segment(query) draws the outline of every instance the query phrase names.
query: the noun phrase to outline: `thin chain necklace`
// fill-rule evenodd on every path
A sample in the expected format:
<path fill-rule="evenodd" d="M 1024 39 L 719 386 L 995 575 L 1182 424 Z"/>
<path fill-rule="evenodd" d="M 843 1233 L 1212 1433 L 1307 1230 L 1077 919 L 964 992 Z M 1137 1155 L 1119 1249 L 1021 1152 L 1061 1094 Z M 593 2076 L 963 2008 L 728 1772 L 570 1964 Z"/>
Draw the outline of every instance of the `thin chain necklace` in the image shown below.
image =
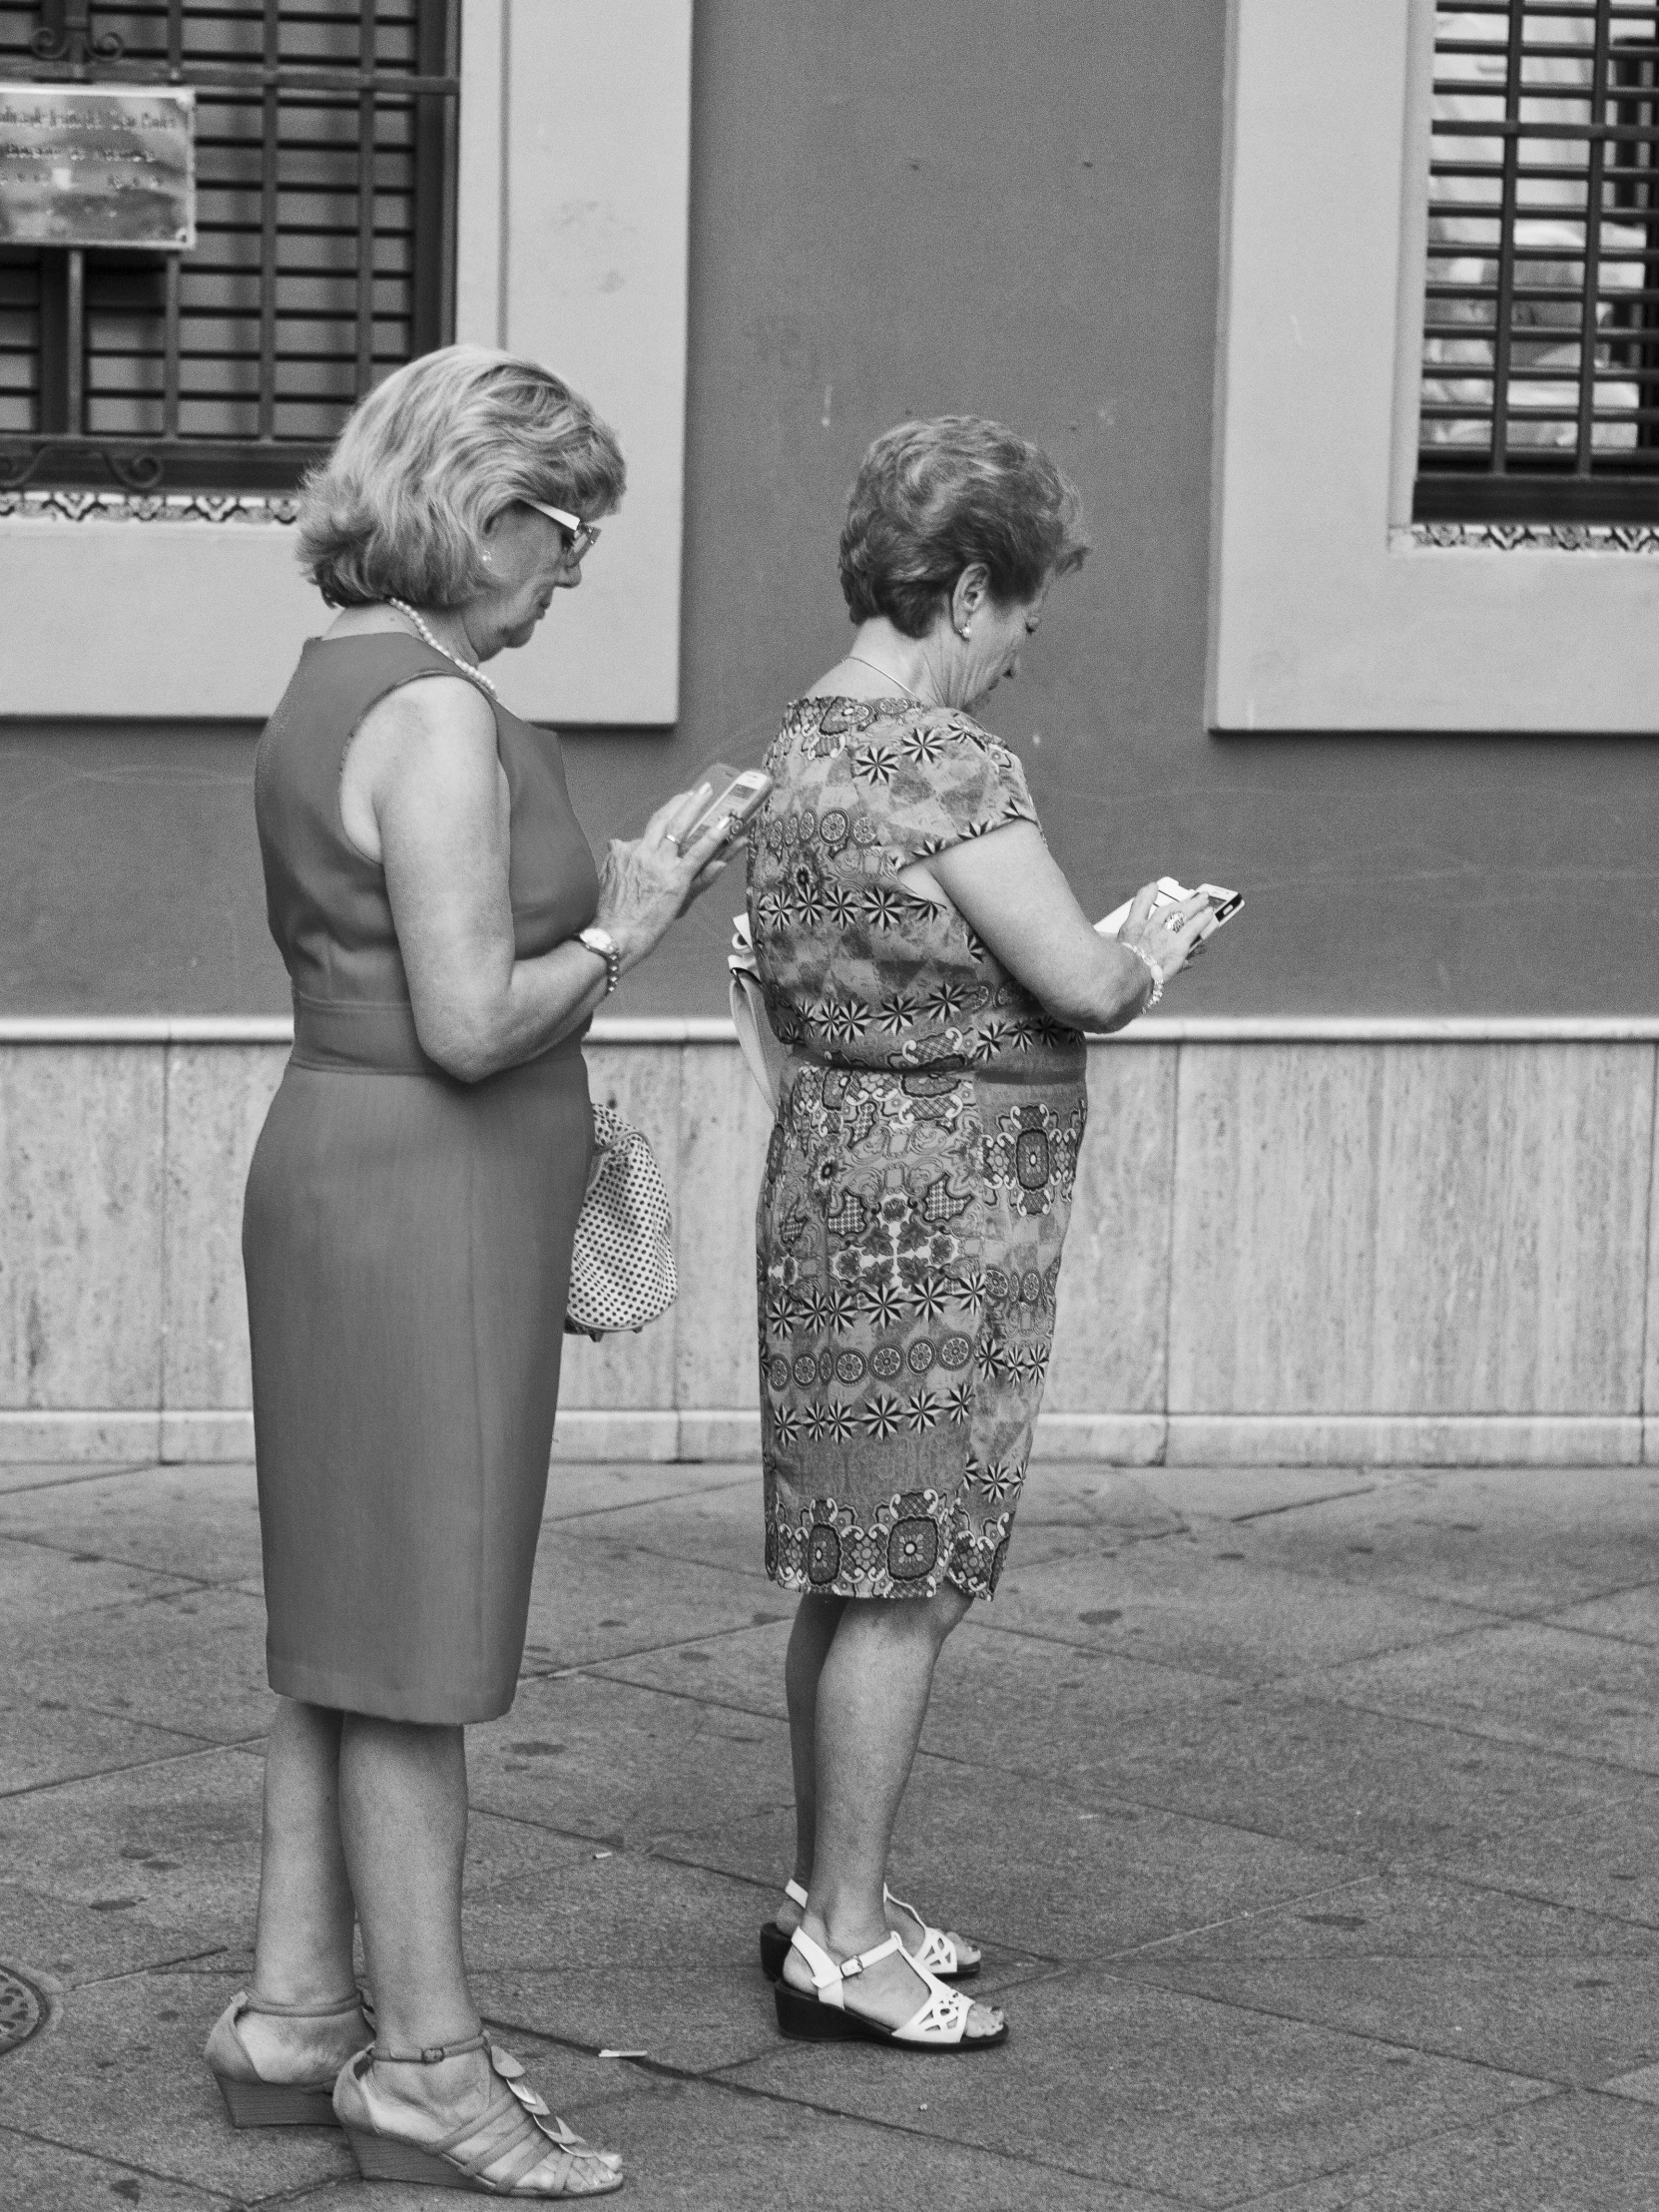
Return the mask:
<path fill-rule="evenodd" d="M 843 658 L 857 663 L 882 676 L 886 680 L 895 684 L 909 697 L 918 704 L 928 705 L 915 691 L 892 673 L 856 653 L 848 652 Z"/>
<path fill-rule="evenodd" d="M 494 700 L 500 698 L 493 682 L 478 666 L 447 648 L 437 639 L 420 614 L 411 606 L 396 598 L 388 598 L 386 604 L 411 624 L 425 643 L 482 686 Z"/>

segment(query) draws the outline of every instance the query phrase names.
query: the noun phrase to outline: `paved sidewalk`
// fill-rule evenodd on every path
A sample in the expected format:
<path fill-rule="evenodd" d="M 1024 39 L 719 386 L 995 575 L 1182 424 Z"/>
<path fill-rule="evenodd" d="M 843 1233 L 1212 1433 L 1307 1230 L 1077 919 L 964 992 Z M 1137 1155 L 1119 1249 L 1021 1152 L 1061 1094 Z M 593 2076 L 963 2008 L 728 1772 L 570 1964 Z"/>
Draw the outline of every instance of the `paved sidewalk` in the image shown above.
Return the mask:
<path fill-rule="evenodd" d="M 1393 1473 L 1045 1467 L 1034 1472 L 1003 1591 L 947 1649 L 896 1859 L 898 1887 L 987 1940 L 987 1980 L 1015 2023 L 1011 2046 L 964 2062 L 782 2043 L 754 1946 L 788 1863 L 788 1762 L 780 1683 L 787 1603 L 760 1572 L 756 1474 L 748 1467 L 556 1468 L 518 1705 L 474 1738 L 468 1935 L 484 2011 L 561 2111 L 630 2161 L 625 2207 L 1099 2212 L 1248 2205 L 1280 2212 L 1652 2212 L 1659 2196 L 1659 1477 L 1650 1469 Z M 358 2182 L 331 2132 L 232 2133 L 198 2054 L 208 2024 L 248 1970 L 266 1693 L 252 1473 L 241 1467 L 0 1468 L 0 1958 L 49 1990 L 50 2024 L 0 2060 L 0 2204 L 24 2212 L 274 2205 L 382 2212 L 451 2200 Z"/>

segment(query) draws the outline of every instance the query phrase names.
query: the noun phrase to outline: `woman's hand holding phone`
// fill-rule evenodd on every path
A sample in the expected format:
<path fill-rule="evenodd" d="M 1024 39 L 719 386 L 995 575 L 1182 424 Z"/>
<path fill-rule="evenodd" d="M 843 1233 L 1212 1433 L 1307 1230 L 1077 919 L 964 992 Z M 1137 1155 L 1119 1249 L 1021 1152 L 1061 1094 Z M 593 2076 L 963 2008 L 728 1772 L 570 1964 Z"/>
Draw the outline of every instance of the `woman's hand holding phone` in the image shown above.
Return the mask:
<path fill-rule="evenodd" d="M 728 838 L 725 818 L 709 812 L 715 789 L 706 778 L 656 809 L 639 839 L 612 839 L 600 867 L 600 895 L 595 921 L 616 940 L 624 973 L 647 956 L 678 917 L 720 876 L 727 863 Z M 681 837 L 675 834 L 675 824 L 692 825 Z"/>

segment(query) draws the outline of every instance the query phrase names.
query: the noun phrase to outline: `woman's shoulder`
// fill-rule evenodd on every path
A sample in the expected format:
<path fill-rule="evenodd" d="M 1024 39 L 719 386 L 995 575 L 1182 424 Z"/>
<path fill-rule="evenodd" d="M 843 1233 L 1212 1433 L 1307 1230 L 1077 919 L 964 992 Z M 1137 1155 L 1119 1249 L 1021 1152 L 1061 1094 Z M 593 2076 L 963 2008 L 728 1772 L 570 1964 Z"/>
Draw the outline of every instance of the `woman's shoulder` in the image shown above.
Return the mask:
<path fill-rule="evenodd" d="M 964 710 L 929 705 L 902 698 L 862 700 L 831 694 L 809 694 L 789 704 L 773 751 L 782 761 L 792 755 L 812 761 L 850 751 L 889 754 L 912 765 L 926 767 L 945 760 L 952 752 L 961 751 L 986 758 L 996 768 L 1013 765 L 1014 755 Z"/>

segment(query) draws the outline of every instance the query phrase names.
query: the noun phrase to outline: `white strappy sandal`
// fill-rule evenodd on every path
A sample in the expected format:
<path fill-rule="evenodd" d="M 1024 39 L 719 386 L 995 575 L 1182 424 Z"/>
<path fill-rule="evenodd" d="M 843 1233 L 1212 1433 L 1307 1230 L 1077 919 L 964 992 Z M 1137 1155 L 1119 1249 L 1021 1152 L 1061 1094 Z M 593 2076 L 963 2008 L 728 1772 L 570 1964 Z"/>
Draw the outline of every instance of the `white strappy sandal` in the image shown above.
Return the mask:
<path fill-rule="evenodd" d="M 915 1961 L 895 1932 L 878 1944 L 839 1963 L 802 1930 L 794 1932 L 791 1947 L 802 1956 L 812 1975 L 816 1992 L 810 1995 L 781 1978 L 774 1988 L 779 2027 L 787 2037 L 809 2040 L 867 2040 L 917 2052 L 963 2052 L 999 2046 L 1009 2038 L 1007 2021 L 989 2035 L 969 2037 L 966 2031 L 971 2003 Z M 845 2007 L 844 1984 L 883 1958 L 897 1953 L 925 1985 L 927 1996 L 913 2015 L 894 2029 Z"/>
<path fill-rule="evenodd" d="M 980 1959 L 962 1960 L 955 1940 L 944 1931 L 930 1926 L 915 1907 L 897 1898 L 884 1886 L 884 1903 L 911 1918 L 921 1935 L 919 1947 L 904 1946 L 910 1959 L 940 1980 L 961 1982 L 977 1975 L 981 1969 Z M 776 1982 L 781 1978 L 793 1932 L 775 1920 L 764 1925 L 760 1934 L 761 1963 L 769 1979 Z M 785 1885 L 785 1896 L 805 1912 L 809 1902 L 808 1892 L 792 1878 Z"/>
<path fill-rule="evenodd" d="M 884 1904 L 911 1918 L 920 1932 L 922 1940 L 918 1948 L 905 1947 L 910 1960 L 940 1980 L 961 1981 L 977 1975 L 981 1969 L 981 1960 L 963 1961 L 955 1941 L 947 1933 L 927 1923 L 915 1906 L 897 1898 L 883 1885 Z"/>

